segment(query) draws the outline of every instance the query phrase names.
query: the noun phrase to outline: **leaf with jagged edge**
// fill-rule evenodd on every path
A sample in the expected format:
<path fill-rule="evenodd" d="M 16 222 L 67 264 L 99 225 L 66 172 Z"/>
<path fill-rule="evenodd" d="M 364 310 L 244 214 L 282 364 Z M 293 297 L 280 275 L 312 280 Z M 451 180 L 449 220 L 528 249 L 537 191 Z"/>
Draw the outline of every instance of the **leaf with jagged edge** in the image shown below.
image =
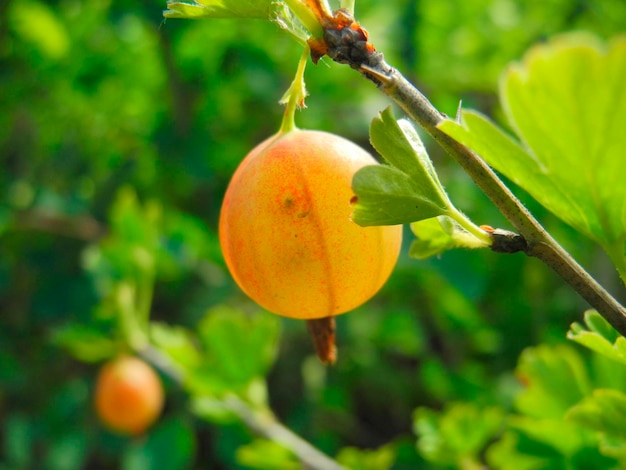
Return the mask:
<path fill-rule="evenodd" d="M 531 48 L 519 64 L 514 64 L 505 72 L 500 85 L 500 96 L 506 116 L 519 138 L 519 142 L 508 136 L 486 117 L 471 111 L 463 111 L 460 123 L 448 119 L 437 127 L 476 152 L 495 168 L 528 192 L 540 203 L 567 223 L 600 244 L 611 257 L 626 284 L 626 185 L 624 181 L 626 166 L 624 132 L 626 121 L 626 37 L 617 37 L 607 44 L 587 33 L 573 33 L 555 37 L 546 43 Z"/>
<path fill-rule="evenodd" d="M 378 225 L 388 225 L 408 223 L 448 214 L 452 206 L 433 168 L 429 157 L 415 129 L 405 120 L 396 120 L 389 106 L 373 120 L 370 129 L 370 138 L 373 146 L 388 164 L 363 167 L 355 174 L 352 185 L 357 198 L 352 217 L 356 223 L 363 226 Z"/>
<path fill-rule="evenodd" d="M 622 391 L 611 389 L 596 389 L 592 394 L 570 409 L 566 416 L 567 420 L 597 432 L 600 436 L 600 449 L 605 455 L 620 459 L 622 463 L 626 463 L 626 428 L 624 424 L 626 420 L 626 395 Z"/>
<path fill-rule="evenodd" d="M 571 326 L 567 335 L 568 339 L 572 340 L 594 351 L 620 363 L 626 365 L 626 339 L 617 332 L 599 313 L 594 310 L 588 310 L 584 316 L 584 322 L 587 328 L 575 322 Z"/>
<path fill-rule="evenodd" d="M 169 18 L 185 18 L 189 19 L 210 18 L 249 18 L 268 19 L 270 15 L 270 7 L 272 0 L 193 0 L 190 2 L 168 1 L 167 4 L 168 9 L 164 13 L 164 17 Z"/>

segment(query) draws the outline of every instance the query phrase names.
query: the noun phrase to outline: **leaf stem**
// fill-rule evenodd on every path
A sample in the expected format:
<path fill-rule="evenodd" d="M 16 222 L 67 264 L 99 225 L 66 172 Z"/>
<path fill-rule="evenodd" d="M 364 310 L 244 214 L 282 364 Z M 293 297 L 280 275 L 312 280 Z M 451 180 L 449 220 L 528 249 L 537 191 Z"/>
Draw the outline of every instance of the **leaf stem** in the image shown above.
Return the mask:
<path fill-rule="evenodd" d="M 304 74 L 310 51 L 310 47 L 306 45 L 300 58 L 295 76 L 290 86 L 279 102 L 286 105 L 279 133 L 282 134 L 298 129 L 295 123 L 295 113 L 296 109 L 305 107 L 305 98 L 307 94 L 304 78 Z"/>
<path fill-rule="evenodd" d="M 467 173 L 527 242 L 526 254 L 537 258 L 553 270 L 601 314 L 622 334 L 626 336 L 626 309 L 579 265 L 564 248 L 558 244 L 481 158 L 466 147 L 441 131 L 437 126 L 448 118 L 436 109 L 424 95 L 397 70 L 386 63 L 382 54 L 376 51 L 363 35 L 347 31 L 343 34 L 327 34 L 328 55 L 335 61 L 349 65 L 378 86 L 378 89 L 394 101 L 442 147 Z M 352 43 L 350 49 L 346 44 L 349 39 Z"/>
<path fill-rule="evenodd" d="M 472 221 L 461 212 L 457 210 L 453 205 L 449 210 L 448 216 L 455 220 L 462 228 L 472 235 L 486 246 L 491 246 L 493 242 L 492 236 L 486 232 L 479 227 L 475 225 Z"/>
<path fill-rule="evenodd" d="M 354 14 L 355 2 L 355 0 L 341 0 L 341 8 L 345 9 L 352 14 Z"/>
<path fill-rule="evenodd" d="M 313 37 L 320 38 L 324 35 L 324 31 L 315 12 L 310 7 L 300 0 L 283 0 L 284 2 Z"/>

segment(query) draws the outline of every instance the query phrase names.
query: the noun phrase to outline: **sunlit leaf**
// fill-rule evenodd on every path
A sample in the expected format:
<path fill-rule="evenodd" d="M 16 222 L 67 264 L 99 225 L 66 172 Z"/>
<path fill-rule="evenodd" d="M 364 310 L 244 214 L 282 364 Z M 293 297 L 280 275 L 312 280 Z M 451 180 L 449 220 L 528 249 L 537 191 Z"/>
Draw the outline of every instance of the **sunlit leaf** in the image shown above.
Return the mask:
<path fill-rule="evenodd" d="M 587 329 L 577 323 L 573 323 L 567 335 L 568 338 L 596 352 L 616 361 L 626 367 L 626 339 L 622 336 L 597 312 L 591 309 L 585 313 L 584 321 Z"/>
<path fill-rule="evenodd" d="M 441 216 L 415 222 L 411 224 L 411 229 L 416 236 L 416 240 L 412 242 L 409 253 L 410 256 L 417 259 L 424 259 L 438 255 L 448 250 L 455 248 L 478 248 L 485 247 L 486 244 L 464 230 L 452 219 L 447 216 Z"/>
<path fill-rule="evenodd" d="M 340 450 L 336 458 L 339 463 L 349 469 L 374 470 L 384 470 L 393 468 L 397 452 L 393 444 L 389 444 L 376 449 L 364 450 L 353 447 L 346 447 Z"/>
<path fill-rule="evenodd" d="M 184 377 L 201 364 L 202 358 L 201 354 L 196 345 L 190 331 L 180 326 L 170 326 L 164 323 L 152 322 L 150 326 L 150 337 L 154 345 L 158 348 L 161 353 L 166 355 L 177 369 L 180 374 Z"/>
<path fill-rule="evenodd" d="M 594 391 L 591 395 L 585 398 L 578 404 L 571 408 L 567 414 L 567 418 L 581 425 L 610 436 L 619 438 L 626 441 L 626 428 L 623 423 L 626 423 L 626 394 L 618 390 L 606 389 L 599 389 Z"/>
<path fill-rule="evenodd" d="M 236 457 L 239 464 L 251 469 L 264 470 L 272 470 L 278 468 L 288 470 L 296 470 L 302 468 L 302 464 L 297 460 L 289 450 L 273 441 L 265 439 L 255 439 L 254 441 L 237 449 Z"/>
<path fill-rule="evenodd" d="M 509 428 L 523 432 L 526 436 L 537 442 L 547 445 L 557 450 L 560 455 L 572 455 L 581 448 L 586 446 L 590 436 L 588 431 L 563 420 L 562 418 L 556 419 L 547 418 L 543 419 L 526 416 L 511 416 L 508 421 Z"/>
<path fill-rule="evenodd" d="M 359 170 L 353 178 L 353 187 L 358 199 L 353 208 L 352 218 L 358 224 L 362 226 L 399 224 L 436 217 L 444 212 L 445 208 L 441 207 L 421 193 L 409 176 L 394 167 L 383 165 L 367 166 Z"/>
<path fill-rule="evenodd" d="M 531 417 L 549 419 L 561 419 L 570 407 L 576 404 L 590 392 L 591 388 L 590 382 L 584 362 L 575 349 L 566 345 L 549 346 L 544 344 L 536 347 L 526 349 L 522 354 L 516 372 L 526 389 L 517 396 L 515 403 L 518 410 Z"/>
<path fill-rule="evenodd" d="M 199 334 L 206 352 L 206 359 L 212 370 L 224 380 L 229 380 L 233 386 L 242 386 L 247 384 L 256 377 L 265 375 L 275 358 L 280 326 L 280 321 L 276 316 L 260 312 L 259 314 L 248 317 L 241 311 L 223 306 L 209 311 L 198 327 Z"/>
<path fill-rule="evenodd" d="M 423 457 L 436 464 L 453 465 L 472 459 L 478 462 L 478 457 L 488 443 L 499 431 L 503 423 L 504 415 L 502 410 L 494 407 L 486 408 L 480 408 L 470 403 L 457 403 L 448 405 L 444 411 L 440 413 L 426 408 L 417 408 L 414 417 L 414 430 L 418 437 L 417 446 Z"/>
<path fill-rule="evenodd" d="M 432 164 L 416 131 L 408 121 L 402 120 L 398 121 L 394 118 L 390 106 L 373 120 L 370 127 L 370 137 L 372 144 L 389 165 L 367 166 L 358 171 L 353 179 L 353 189 L 358 198 L 353 211 L 353 220 L 360 225 L 387 225 L 407 223 L 426 219 L 447 213 L 450 203 L 434 170 Z"/>
<path fill-rule="evenodd" d="M 238 418 L 224 403 L 221 399 L 211 396 L 205 394 L 205 395 L 193 397 L 191 401 L 190 408 L 193 413 L 201 418 L 214 423 L 221 424 L 225 424 L 235 422 Z"/>
<path fill-rule="evenodd" d="M 85 325 L 69 324 L 54 330 L 52 337 L 52 342 L 61 347 L 78 360 L 86 362 L 98 362 L 111 357 L 117 353 L 117 346 L 109 334 L 103 332 L 92 325 Z"/>
<path fill-rule="evenodd" d="M 531 447 L 528 444 L 528 439 L 524 436 L 520 436 L 517 432 L 511 431 L 506 431 L 494 444 L 489 447 L 486 453 L 487 461 L 491 468 L 500 468 L 510 470 L 539 470 L 557 468 L 561 467 L 555 462 L 563 459 L 555 450 L 542 445 Z"/>
<path fill-rule="evenodd" d="M 26 41 L 31 43 L 44 55 L 53 59 L 59 59 L 65 57 L 70 47 L 70 41 L 65 25 L 61 22 L 52 8 L 45 3 L 34 0 L 20 0 L 22 1 L 9 3 L 9 25 Z"/>
<path fill-rule="evenodd" d="M 185 2 L 171 1 L 167 3 L 168 10 L 163 13 L 166 18 L 187 18 L 191 19 L 206 18 L 255 18 L 268 19 L 269 15 L 271 0 L 201 0 Z"/>
<path fill-rule="evenodd" d="M 485 117 L 475 112 L 463 112 L 461 124 L 448 120 L 439 126 L 442 130 L 477 152 L 491 165 L 527 191 L 543 205 L 566 222 L 603 246 L 623 275 L 626 269 L 626 186 L 623 181 L 626 165 L 623 131 L 626 124 L 626 38 L 616 38 L 606 46 L 588 34 L 572 34 L 558 37 L 529 51 L 521 63 L 510 67 L 501 82 L 501 99 L 508 119 L 522 142 L 517 142 L 505 134 Z"/>

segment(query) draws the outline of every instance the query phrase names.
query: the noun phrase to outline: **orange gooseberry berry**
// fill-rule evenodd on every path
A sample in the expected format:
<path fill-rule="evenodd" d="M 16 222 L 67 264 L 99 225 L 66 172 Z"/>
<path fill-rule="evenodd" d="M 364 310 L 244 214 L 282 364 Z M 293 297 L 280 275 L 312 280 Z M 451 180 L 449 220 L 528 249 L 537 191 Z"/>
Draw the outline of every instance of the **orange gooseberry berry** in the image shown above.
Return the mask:
<path fill-rule="evenodd" d="M 103 424 L 111 431 L 127 435 L 137 435 L 146 430 L 159 416 L 163 407 L 164 397 L 161 381 L 152 367 L 139 358 L 130 356 L 121 356 L 106 363 L 99 372 L 95 389 L 95 406 L 97 414 Z"/>
<path fill-rule="evenodd" d="M 353 174 L 363 166 L 377 164 L 374 158 L 359 146 L 341 137 L 321 131 L 293 130 L 271 137 L 254 148 L 241 163 L 233 176 L 225 195 L 220 216 L 219 231 L 221 246 L 226 263 L 233 277 L 242 290 L 264 308 L 276 314 L 299 319 L 315 319 L 337 315 L 354 309 L 372 297 L 387 280 L 397 261 L 402 239 L 402 226 L 361 227 L 351 220 L 353 193 L 351 186 Z"/>

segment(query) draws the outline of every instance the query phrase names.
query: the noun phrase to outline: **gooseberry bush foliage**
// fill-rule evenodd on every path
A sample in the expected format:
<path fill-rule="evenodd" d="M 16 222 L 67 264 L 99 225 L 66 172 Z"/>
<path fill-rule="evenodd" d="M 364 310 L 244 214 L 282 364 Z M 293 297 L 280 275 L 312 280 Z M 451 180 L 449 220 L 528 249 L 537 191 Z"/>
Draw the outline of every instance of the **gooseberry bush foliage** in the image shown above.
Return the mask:
<path fill-rule="evenodd" d="M 6 466 L 29 466 L 29 448 L 43 447 L 49 468 L 76 468 L 91 462 L 86 449 L 104 447 L 110 455 L 122 450 L 124 468 L 187 468 L 220 461 L 226 467 L 263 468 L 555 468 L 619 468 L 626 465 L 626 387 L 623 310 L 616 298 L 624 298 L 626 223 L 626 140 L 626 38 L 606 36 L 607 21 L 596 31 L 552 35 L 539 44 L 535 35 L 506 57 L 514 62 L 504 68 L 481 58 L 474 69 L 437 61 L 437 54 L 412 54 L 426 63 L 414 81 L 445 82 L 457 73 L 467 85 L 484 75 L 499 76 L 498 105 L 484 107 L 479 93 L 466 97 L 457 112 L 459 87 L 450 86 L 438 101 L 451 117 L 442 116 L 372 54 L 384 51 L 390 64 L 407 52 L 385 37 L 389 32 L 377 28 L 375 11 L 360 25 L 351 21 L 356 2 L 202 0 L 197 2 L 169 2 L 165 17 L 199 19 L 198 23 L 168 19 L 143 45 L 161 41 L 178 122 L 164 129 L 154 124 L 166 106 L 139 90 L 163 90 L 163 80 L 142 49 L 124 61 L 94 64 L 94 70 L 115 66 L 119 73 L 104 83 L 75 69 L 76 90 L 68 89 L 63 60 L 76 53 L 70 46 L 94 26 L 93 46 L 103 55 L 115 35 L 100 25 L 110 5 L 79 13 L 68 4 L 55 11 L 40 2 L 9 3 L 10 34 L 36 51 L 39 70 L 63 70 L 55 89 L 70 124 L 61 136 L 42 125 L 50 102 L 36 92 L 14 129 L 40 129 L 41 147 L 56 149 L 58 161 L 89 149 L 72 131 L 109 136 L 86 165 L 92 179 L 73 182 L 75 199 L 97 201 L 84 212 L 59 202 L 64 184 L 23 175 L 7 185 L 7 206 L 0 208 L 0 240 L 19 254 L 21 233 L 35 231 L 79 240 L 78 256 L 85 283 L 61 283 L 56 290 L 93 293 L 90 310 L 55 322 L 44 340 L 93 374 L 93 385 L 86 394 L 77 378 L 52 398 L 46 424 L 2 408 Z M 226 182 L 253 146 L 277 132 L 283 111 L 276 102 L 286 88 L 286 124 L 305 97 L 303 59 L 319 63 L 306 76 L 327 76 L 324 86 L 312 85 L 308 106 L 294 117 L 312 129 L 333 125 L 333 133 L 359 135 L 355 128 L 369 125 L 369 143 L 383 164 L 362 167 L 354 176 L 348 199 L 352 222 L 376 230 L 405 224 L 405 249 L 387 287 L 365 306 L 337 318 L 339 354 L 336 365 L 326 369 L 315 357 L 301 321 L 273 316 L 234 289 L 227 273 L 223 255 L 218 244 L 217 211 L 227 186 L 211 187 L 212 208 L 186 212 L 195 197 L 207 206 L 207 193 L 187 194 L 204 165 L 183 154 L 212 149 L 201 156 Z M 128 355 L 138 356 L 161 374 L 167 405 L 128 439 L 95 422 L 96 435 L 70 428 L 49 441 L 40 437 L 77 410 L 87 423 L 98 415 L 96 374 L 102 365 Z M 202 95 L 213 142 L 206 148 L 205 129 L 188 148 L 191 109 L 166 37 L 176 28 L 181 32 L 177 60 L 189 60 L 189 75 L 201 64 L 207 76 L 229 75 L 217 90 L 198 82 L 192 93 Z M 418 37 L 433 39 L 444 35 L 453 2 L 433 2 L 421 12 L 433 20 Z M 252 19 L 262 20 L 266 28 L 246 50 L 251 76 L 242 78 L 234 70 L 243 63 L 236 43 L 254 28 Z M 567 253 L 588 261 L 595 244 L 603 250 L 602 288 Z M 497 185 L 502 178 L 566 247 L 565 251 Z M 357 33 L 361 56 L 339 55 L 332 41 L 345 28 Z M 141 42 L 145 29 L 130 16 L 116 26 L 127 49 Z M 264 72 L 286 62 L 295 70 L 299 48 L 304 51 L 291 87 L 273 80 Z M 160 161 L 154 147 L 137 143 L 152 138 L 159 145 L 173 135 L 179 137 L 170 161 Z M 135 152 L 135 170 L 118 169 L 122 184 L 105 189 L 121 155 Z M 440 151 L 438 141 L 493 201 L 485 204 L 471 180 Z M 469 150 L 502 175 L 495 178 L 467 158 Z M 472 19 L 484 7 L 465 2 L 458 12 Z M 310 118 L 321 105 L 333 111 L 324 121 Z M 624 7 L 606 1 L 617 25 Z M 222 68 L 213 66 L 218 43 L 225 50 Z M 264 242 L 262 230 L 254 229 L 247 236 L 256 243 Z M 343 127 L 342 117 L 358 113 L 364 116 Z M 507 8 L 506 2 L 492 2 L 490 15 Z M 503 50 L 516 42 L 503 28 Z M 17 271 L 17 260 L 3 264 L 3 273 Z M 593 21 L 580 14 L 580 25 L 594 31 Z M 20 361 L 8 347 L 3 364 Z M 218 162 L 220 152 L 236 155 L 230 163 Z M 7 403 L 19 381 L 7 381 Z M 353 284 L 363 282 L 369 273 L 351 274 Z M 116 117 L 107 128 L 102 117 L 107 111 Z M 284 53 L 288 40 L 294 45 L 293 59 Z M 496 47 L 490 36 L 481 54 Z M 197 290 L 183 290 L 181 284 L 198 284 Z M 2 144 L 11 150 L 12 140 L 3 136 Z M 401 107 L 391 109 L 385 94 Z M 207 458 L 206 442 L 215 447 Z M 458 37 L 473 37 L 463 28 Z M 251 140 L 239 136 L 254 130 Z M 223 131 L 232 137 L 220 142 Z"/>

